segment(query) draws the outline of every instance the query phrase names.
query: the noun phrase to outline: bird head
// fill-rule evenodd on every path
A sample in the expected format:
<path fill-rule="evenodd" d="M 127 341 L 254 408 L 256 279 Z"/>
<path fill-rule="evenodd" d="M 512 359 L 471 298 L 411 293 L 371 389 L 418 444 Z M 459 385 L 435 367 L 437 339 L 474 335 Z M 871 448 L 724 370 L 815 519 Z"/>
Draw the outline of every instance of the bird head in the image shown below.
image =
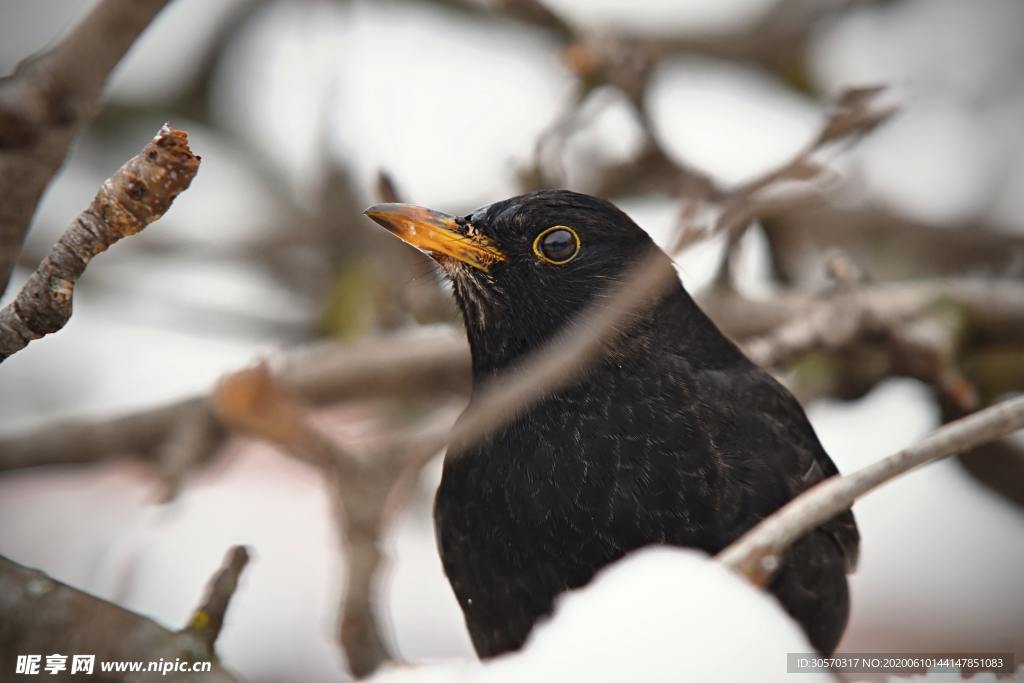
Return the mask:
<path fill-rule="evenodd" d="M 655 247 L 648 235 L 620 210 L 607 201 L 579 193 L 547 190 L 534 192 L 491 204 L 460 217 L 408 204 L 379 204 L 365 211 L 366 215 L 395 235 L 435 259 L 452 282 L 454 293 L 465 322 L 476 372 L 498 370 L 542 344 L 625 276 L 630 265 Z"/>

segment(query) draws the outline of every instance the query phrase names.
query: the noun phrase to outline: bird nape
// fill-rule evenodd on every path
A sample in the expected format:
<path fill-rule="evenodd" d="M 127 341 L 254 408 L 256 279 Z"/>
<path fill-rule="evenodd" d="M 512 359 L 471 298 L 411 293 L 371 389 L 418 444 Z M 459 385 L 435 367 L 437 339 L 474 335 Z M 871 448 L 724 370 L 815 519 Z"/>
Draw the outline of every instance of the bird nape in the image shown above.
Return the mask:
<path fill-rule="evenodd" d="M 631 551 L 650 544 L 682 545 L 715 553 L 798 494 L 837 472 L 796 399 L 724 336 L 677 281 L 654 303 L 632 319 L 576 379 L 520 410 L 505 425 L 477 443 L 449 446 L 434 511 L 439 552 L 478 655 L 488 658 L 521 647 L 537 621 L 551 613 L 557 595 L 588 583 L 597 571 Z M 474 393 L 548 340 L 621 281 L 634 263 L 652 253 L 670 260 L 628 216 L 607 201 L 569 191 L 540 191 L 501 201 L 460 218 L 409 205 L 385 204 L 369 208 L 367 215 L 403 240 L 434 257 L 450 279 L 464 321 L 472 355 Z M 819 652 L 832 653 L 842 635 L 850 608 L 846 575 L 856 564 L 860 535 L 849 510 L 808 533 L 790 547 L 769 587 Z"/>

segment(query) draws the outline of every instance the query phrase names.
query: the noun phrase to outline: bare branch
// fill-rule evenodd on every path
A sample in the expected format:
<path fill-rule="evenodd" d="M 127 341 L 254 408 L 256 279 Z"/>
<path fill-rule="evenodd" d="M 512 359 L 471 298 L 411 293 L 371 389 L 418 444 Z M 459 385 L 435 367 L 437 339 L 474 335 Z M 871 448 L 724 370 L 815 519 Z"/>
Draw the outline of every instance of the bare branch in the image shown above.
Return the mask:
<path fill-rule="evenodd" d="M 331 342 L 289 352 L 271 361 L 281 382 L 315 405 L 367 397 L 409 397 L 436 396 L 440 393 L 464 394 L 468 391 L 470 361 L 464 335 L 450 328 L 414 330 L 348 345 Z M 208 410 L 205 397 L 193 397 L 164 406 L 110 419 L 58 423 L 0 440 L 0 471 L 37 466 L 83 464 L 129 455 L 151 459 L 158 458 L 167 480 L 176 481 L 182 473 L 182 463 L 192 467 L 203 459 L 195 453 L 173 455 L 178 446 L 166 442 L 171 434 L 193 420 L 201 421 Z M 177 438 L 190 439 L 186 431 Z"/>
<path fill-rule="evenodd" d="M 61 237 L 50 253 L 31 276 L 13 301 L 0 310 L 0 362 L 23 348 L 31 341 L 61 329 L 71 317 L 74 286 L 91 259 L 122 238 L 137 233 L 164 214 L 178 195 L 188 187 L 198 170 L 199 158 L 189 150 L 186 132 L 170 130 L 165 126 L 147 146 L 104 182 L 89 207 L 78 216 Z"/>
<path fill-rule="evenodd" d="M 253 434 L 279 446 L 300 459 L 323 468 L 355 469 L 358 460 L 314 426 L 309 418 L 309 407 L 295 393 L 274 379 L 266 363 L 227 375 L 220 380 L 212 396 L 212 403 L 222 422 L 240 431 Z"/>
<path fill-rule="evenodd" d="M 240 575 L 249 561 L 249 553 L 244 546 L 234 546 L 227 552 L 223 565 L 209 582 L 203 603 L 194 611 L 189 623 L 183 631 L 200 639 L 211 652 L 223 626 L 225 615 L 238 585 Z"/>
<path fill-rule="evenodd" d="M 382 558 L 381 537 L 386 499 L 399 474 L 390 461 L 363 462 L 329 438 L 313 425 L 308 408 L 300 399 L 274 379 L 265 364 L 224 377 L 212 399 L 222 419 L 237 428 L 267 440 L 300 459 L 311 462 L 321 468 L 331 488 L 337 525 L 341 532 L 347 573 L 347 585 L 340 608 L 339 639 L 352 673 L 358 678 L 365 677 L 393 657 L 382 636 L 374 607 L 375 577 Z"/>
<path fill-rule="evenodd" d="M 212 662 L 212 671 L 200 673 L 171 671 L 166 674 L 165 680 L 183 683 L 231 683 L 238 680 L 220 666 L 208 641 L 186 630 L 177 632 L 165 629 L 152 620 L 55 580 L 43 573 L 23 566 L 0 556 L 0 660 L 12 668 L 18 655 L 59 653 L 66 654 L 94 654 L 96 658 L 94 674 L 88 679 L 108 683 L 124 680 L 124 673 L 111 674 L 100 671 L 99 661 L 167 661 Z"/>
<path fill-rule="evenodd" d="M 841 93 L 815 136 L 785 163 L 734 188 L 727 190 L 716 188 L 712 196 L 720 202 L 721 210 L 718 220 L 709 229 L 701 231 L 680 230 L 672 248 L 673 252 L 680 251 L 699 239 L 722 233 L 727 234 L 731 246 L 737 242 L 757 215 L 772 202 L 764 195 L 780 183 L 791 182 L 801 183 L 801 199 L 817 196 L 830 187 L 836 187 L 835 178 L 825 166 L 814 160 L 814 156 L 828 146 L 857 139 L 872 131 L 887 120 L 896 112 L 896 107 L 878 102 L 885 89 L 881 86 L 851 88 Z M 788 205 L 799 200 L 790 197 Z"/>
<path fill-rule="evenodd" d="M 88 464 L 126 456 L 153 458 L 171 430 L 203 403 L 204 399 L 196 397 L 164 406 L 110 419 L 57 422 L 0 440 L 0 471 L 42 466 Z"/>
<path fill-rule="evenodd" d="M 807 44 L 821 22 L 845 9 L 852 0 L 780 0 L 753 21 L 716 31 L 696 32 L 681 32 L 679 36 L 657 37 L 634 34 L 620 30 L 606 34 L 616 42 L 634 43 L 655 60 L 674 55 L 698 54 L 721 59 L 755 64 L 776 72 L 782 72 L 791 77 L 805 57 Z M 551 32 L 564 43 L 587 38 L 584 34 L 537 0 L 418 0 L 463 11 L 514 19 Z M 614 62 L 618 55 L 613 53 L 595 55 L 595 60 Z"/>
<path fill-rule="evenodd" d="M 1024 395 L 989 407 L 940 428 L 918 443 L 846 476 L 835 476 L 814 486 L 766 518 L 719 554 L 718 559 L 731 568 L 742 573 L 757 585 L 764 585 L 779 566 L 782 554 L 797 539 L 850 507 L 855 500 L 877 487 L 922 465 L 965 451 L 1006 436 L 1024 427 Z"/>
<path fill-rule="evenodd" d="M 437 330 L 416 330 L 346 346 L 330 343 L 286 354 L 273 363 L 282 382 L 316 405 L 357 397 L 436 395 L 439 390 L 462 395 L 468 389 L 469 359 L 462 333 L 445 328 Z M 121 417 L 97 421 L 57 424 L 0 440 L 0 470 L 55 464 L 82 464 L 120 456 L 154 457 L 174 427 L 206 402 L 199 397 Z M 949 302 L 964 309 L 972 339 L 1024 340 L 1024 286 L 1015 281 L 984 281 L 973 277 L 864 285 L 849 295 L 876 320 L 907 320 L 935 305 Z M 782 292 L 767 300 L 752 300 L 729 290 L 711 290 L 700 298 L 702 306 L 723 330 L 736 340 L 750 340 L 744 345 L 749 355 L 762 365 L 777 366 L 821 344 L 828 326 L 830 302 L 800 291 Z"/>
<path fill-rule="evenodd" d="M 20 247 L 43 191 L 62 162 L 81 125 L 92 117 L 98 106 L 107 77 L 142 32 L 169 0 L 103 0 L 74 28 L 54 50 L 22 64 L 13 76 L 0 80 L 0 195 L 5 199 L 0 205 L 0 294 L 5 289 L 17 259 Z"/>
<path fill-rule="evenodd" d="M 226 436 L 226 431 L 220 422 L 214 415 L 205 401 L 196 400 L 185 403 L 178 421 L 164 433 L 162 444 L 156 448 L 156 458 L 160 478 L 164 486 L 159 496 L 161 501 L 166 502 L 176 497 L 187 474 L 198 469 L 204 464 L 210 461 L 221 446 Z"/>
<path fill-rule="evenodd" d="M 1024 235 L 1003 231 L 978 219 L 948 223 L 929 223 L 905 217 L 890 209 L 872 204 L 854 196 L 843 202 L 805 202 L 787 206 L 774 206 L 760 215 L 762 231 L 768 242 L 773 269 L 783 281 L 799 284 L 812 280 L 823 253 L 839 248 L 856 262 L 864 265 L 870 277 L 876 280 L 896 281 L 920 278 L 961 277 L 966 275 L 1000 277 L 1019 277 L 1024 259 Z"/>
<path fill-rule="evenodd" d="M 274 363 L 282 382 L 316 405 L 357 397 L 436 395 L 437 390 L 461 394 L 468 389 L 469 359 L 463 335 L 454 329 L 411 331 L 347 346 L 330 343 L 286 354 Z M 0 440 L 0 470 L 55 464 L 82 464 L 120 456 L 153 457 L 176 425 L 205 402 L 199 397 L 121 417 L 97 421 L 57 424 Z M 972 339 L 1024 340 L 1024 286 L 1015 281 L 984 281 L 973 277 L 865 285 L 848 295 L 875 320 L 906 320 L 927 311 L 933 305 L 948 303 L 964 308 Z M 831 338 L 830 344 L 843 341 L 828 331 L 831 302 L 800 291 L 781 292 L 766 300 L 752 300 L 729 290 L 711 290 L 700 298 L 702 306 L 723 330 L 735 340 L 746 340 L 747 353 L 761 365 L 778 366 Z M 857 327 L 841 326 L 853 332 Z"/>
<path fill-rule="evenodd" d="M 742 342 L 752 360 L 766 366 L 779 366 L 809 350 L 839 346 L 865 331 L 865 326 L 880 321 L 900 322 L 923 314 L 935 305 L 950 304 L 963 309 L 972 333 L 980 339 L 997 339 L 1007 343 L 1024 341 L 1024 284 L 1014 280 L 988 280 L 977 278 L 949 278 L 863 285 L 851 292 L 841 294 L 843 307 L 860 311 L 853 313 L 855 325 L 839 324 L 836 330 L 828 328 L 835 322 L 831 307 L 836 302 L 799 291 L 782 292 L 764 300 L 750 299 L 728 289 L 714 289 L 700 297 L 701 305 L 727 335 Z"/>

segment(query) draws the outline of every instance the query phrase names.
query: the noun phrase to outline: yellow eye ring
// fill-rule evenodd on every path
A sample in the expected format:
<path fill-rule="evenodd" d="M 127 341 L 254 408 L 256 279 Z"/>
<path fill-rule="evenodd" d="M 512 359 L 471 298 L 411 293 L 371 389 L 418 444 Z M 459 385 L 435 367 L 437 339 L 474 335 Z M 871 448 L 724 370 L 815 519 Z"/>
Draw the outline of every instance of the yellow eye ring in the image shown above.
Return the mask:
<path fill-rule="evenodd" d="M 575 259 L 579 252 L 581 244 L 580 239 L 577 233 L 573 228 L 563 225 L 557 225 L 548 228 L 540 232 L 536 237 L 533 242 L 532 248 L 534 253 L 539 260 L 552 265 L 564 265 Z M 569 234 L 573 240 L 572 251 L 561 258 L 556 258 L 549 254 L 545 253 L 544 239 L 559 231 L 564 232 Z M 563 247 L 567 245 L 563 244 L 557 245 L 549 245 L 549 249 L 553 246 Z"/>

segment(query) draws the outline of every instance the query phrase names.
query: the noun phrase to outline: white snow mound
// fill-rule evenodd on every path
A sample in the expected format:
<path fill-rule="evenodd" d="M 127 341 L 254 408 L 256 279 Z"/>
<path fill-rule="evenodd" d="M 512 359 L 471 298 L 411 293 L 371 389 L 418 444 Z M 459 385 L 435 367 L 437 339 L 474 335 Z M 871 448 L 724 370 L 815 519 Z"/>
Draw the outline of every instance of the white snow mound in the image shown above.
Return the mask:
<path fill-rule="evenodd" d="M 522 651 L 486 663 L 446 662 L 390 669 L 373 678 L 374 683 L 500 683 L 518 681 L 561 681 L 584 680 L 591 683 L 631 681 L 792 681 L 786 673 L 787 653 L 814 651 L 799 628 L 785 613 L 771 595 L 757 589 L 704 554 L 695 551 L 661 547 L 636 552 L 602 572 L 589 586 L 563 596 L 551 621 L 539 625 Z M 834 680 L 823 674 L 801 674 L 802 683 Z"/>

